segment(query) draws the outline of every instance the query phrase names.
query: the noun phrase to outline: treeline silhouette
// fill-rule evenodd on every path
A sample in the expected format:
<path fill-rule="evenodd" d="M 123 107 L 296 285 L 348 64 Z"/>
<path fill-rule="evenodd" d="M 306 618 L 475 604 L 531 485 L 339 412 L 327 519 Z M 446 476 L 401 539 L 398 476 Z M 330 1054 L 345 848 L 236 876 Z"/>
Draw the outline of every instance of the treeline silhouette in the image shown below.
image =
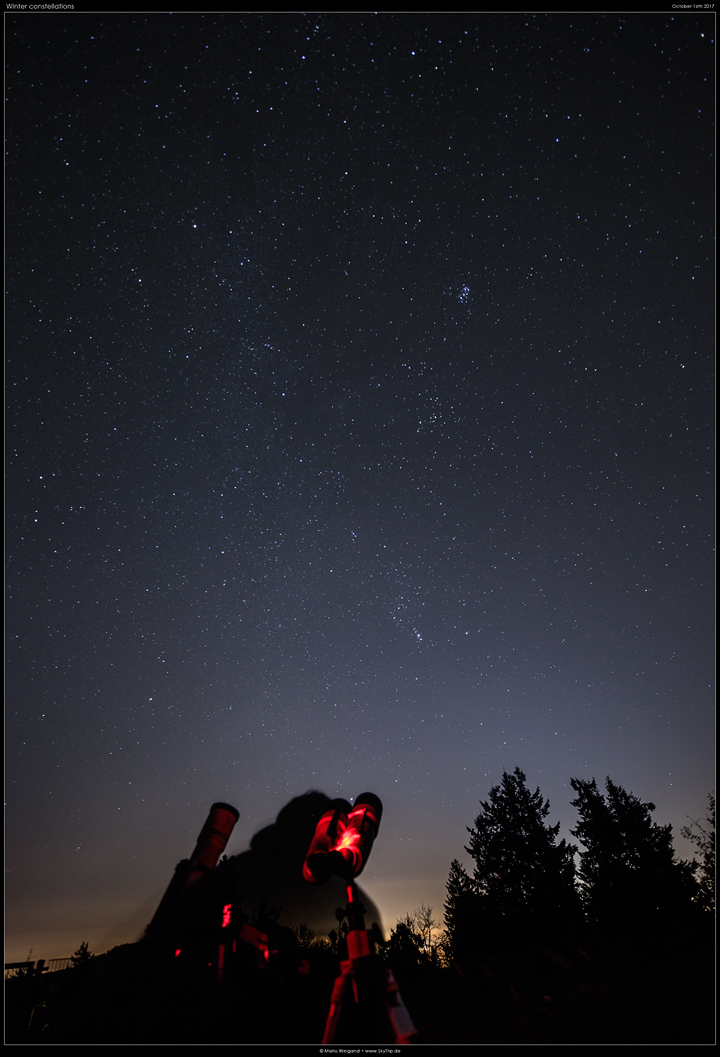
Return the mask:
<path fill-rule="evenodd" d="M 469 870 L 456 859 L 450 865 L 442 925 L 424 904 L 397 922 L 386 941 L 375 931 L 376 956 L 390 966 L 423 1043 L 710 1043 L 714 1041 L 715 974 L 714 959 L 715 802 L 710 795 L 707 818 L 692 821 L 680 832 L 696 846 L 697 858 L 685 862 L 674 854 L 671 828 L 652 821 L 653 808 L 608 779 L 602 791 L 593 780 L 571 779 L 578 820 L 571 834 L 578 844 L 558 839 L 560 826 L 547 824 L 550 807 L 538 789 L 532 792 L 518 767 L 491 789 L 468 833 Z M 320 1043 L 339 961 L 347 956 L 345 922 L 321 937 L 304 923 L 291 929 L 278 923 L 281 907 L 265 906 L 254 924 L 269 933 L 276 956 L 267 962 L 245 943 L 220 984 L 214 970 L 179 970 L 173 959 L 163 962 L 144 940 L 92 958 L 85 942 L 74 954 L 71 969 L 44 977 L 42 990 L 28 1006 L 30 978 L 20 973 L 6 984 L 8 1042 L 87 1043 Z M 219 880 L 239 868 L 227 859 L 215 869 Z"/>
<path fill-rule="evenodd" d="M 448 874 L 443 931 L 428 942 L 428 911 L 424 907 L 395 926 L 386 950 L 406 1001 L 424 1037 L 450 1042 L 591 1043 L 713 1042 L 714 1035 L 714 935 L 715 801 L 711 794 L 707 818 L 682 828 L 683 835 L 694 843 L 701 857 L 686 862 L 675 857 L 671 828 L 652 821 L 653 803 L 644 803 L 607 777 L 603 793 L 594 780 L 571 779 L 579 821 L 571 833 L 579 845 L 557 840 L 560 827 L 546 824 L 550 804 L 526 786 L 526 776 L 518 767 L 493 788 L 469 831 L 467 851 L 474 865 L 470 873 L 455 859 Z"/>

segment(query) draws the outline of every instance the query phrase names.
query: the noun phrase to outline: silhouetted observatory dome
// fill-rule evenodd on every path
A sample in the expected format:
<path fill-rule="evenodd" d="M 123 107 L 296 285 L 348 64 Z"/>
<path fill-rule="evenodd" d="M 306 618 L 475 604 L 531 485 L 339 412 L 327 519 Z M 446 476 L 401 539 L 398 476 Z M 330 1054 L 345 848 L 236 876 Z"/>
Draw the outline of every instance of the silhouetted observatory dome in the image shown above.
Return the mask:
<path fill-rule="evenodd" d="M 264 915 L 274 916 L 273 910 L 278 910 L 277 920 L 279 924 L 293 927 L 305 923 L 321 940 L 338 927 L 337 909 L 347 905 L 347 886 L 341 878 L 333 876 L 323 884 L 311 884 L 302 877 L 302 866 L 319 819 L 331 803 L 331 799 L 321 792 L 311 791 L 292 800 L 280 811 L 274 824 L 261 830 L 252 837 L 250 849 L 221 863 L 214 872 L 224 900 L 241 906 L 253 924 L 262 929 L 266 923 Z M 357 886 L 366 912 L 365 924 L 368 929 L 375 923 L 382 929 L 380 913 L 371 899 Z"/>

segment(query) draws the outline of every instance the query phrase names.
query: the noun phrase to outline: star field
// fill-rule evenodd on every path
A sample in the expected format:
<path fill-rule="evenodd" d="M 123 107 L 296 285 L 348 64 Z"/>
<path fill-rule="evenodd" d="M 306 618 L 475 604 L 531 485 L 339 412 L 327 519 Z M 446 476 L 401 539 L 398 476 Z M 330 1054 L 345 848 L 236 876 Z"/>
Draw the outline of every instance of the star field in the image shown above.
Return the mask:
<path fill-rule="evenodd" d="M 236 851 L 293 796 L 315 787 L 335 797 L 374 790 L 386 804 L 382 828 L 363 882 L 391 924 L 423 901 L 440 914 L 449 863 L 461 854 L 479 799 L 516 765 L 550 798 L 552 817 L 572 826 L 570 777 L 606 777 L 658 804 L 657 821 L 679 828 L 713 788 L 713 211 L 714 15 L 7 15 L 7 307 L 6 356 L 8 939 L 14 957 L 68 955 L 86 938 L 93 950 L 135 938 L 149 920 L 177 861 L 189 853 L 211 802 L 226 799 L 242 813 L 228 850 Z"/>

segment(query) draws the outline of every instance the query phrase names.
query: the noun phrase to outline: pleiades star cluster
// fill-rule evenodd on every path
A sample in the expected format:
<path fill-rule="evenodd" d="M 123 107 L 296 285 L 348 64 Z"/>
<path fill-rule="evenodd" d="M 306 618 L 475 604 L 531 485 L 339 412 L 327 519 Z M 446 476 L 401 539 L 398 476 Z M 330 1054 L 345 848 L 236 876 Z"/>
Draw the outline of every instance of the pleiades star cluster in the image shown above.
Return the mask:
<path fill-rule="evenodd" d="M 679 827 L 702 812 L 714 782 L 713 411 L 714 14 L 18 14 L 6 14 L 6 509 L 7 958 L 68 956 L 86 939 L 94 952 L 139 936 L 215 800 L 235 804 L 241 816 L 227 851 L 235 853 L 294 796 L 314 788 L 346 799 L 372 789 L 386 808 L 364 882 L 387 926 L 423 902 L 441 919 L 446 876 L 489 789 L 517 765 L 551 802 L 550 823 L 575 824 L 570 777 L 611 779 L 656 806 L 656 821 Z"/>

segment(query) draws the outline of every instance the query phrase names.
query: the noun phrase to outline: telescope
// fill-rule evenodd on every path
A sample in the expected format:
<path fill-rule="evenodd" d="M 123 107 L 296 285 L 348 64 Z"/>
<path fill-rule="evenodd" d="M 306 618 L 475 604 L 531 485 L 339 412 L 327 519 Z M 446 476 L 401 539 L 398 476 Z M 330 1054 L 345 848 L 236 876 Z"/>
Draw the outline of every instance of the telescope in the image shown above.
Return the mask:
<path fill-rule="evenodd" d="M 207 818 L 197 839 L 195 848 L 190 858 L 182 860 L 176 865 L 175 872 L 147 930 L 147 936 L 155 936 L 169 921 L 182 898 L 213 871 L 239 817 L 239 812 L 231 805 L 221 802 L 217 802 L 212 805 Z"/>
<path fill-rule="evenodd" d="M 417 1040 L 417 1032 L 402 999 L 391 971 L 379 961 L 372 942 L 372 933 L 365 929 L 364 916 L 365 912 L 355 880 L 366 864 L 379 829 L 383 804 L 375 794 L 364 793 L 357 797 L 353 808 L 343 799 L 334 800 L 319 820 L 303 866 L 303 877 L 311 884 L 322 884 L 334 874 L 344 879 L 347 886 L 347 906 L 337 912 L 338 919 L 348 918 L 347 957 L 341 961 L 341 971 L 334 984 L 322 1042 L 326 1045 L 335 1042 L 382 1042 L 405 1044 Z"/>
<path fill-rule="evenodd" d="M 333 801 L 318 823 L 303 866 L 303 877 L 310 883 L 324 883 L 333 873 L 349 881 L 358 876 L 364 868 L 377 835 L 382 814 L 382 803 L 374 793 L 364 793 L 356 798 L 354 808 L 341 798 Z"/>
<path fill-rule="evenodd" d="M 171 987 L 192 1007 L 196 988 L 211 986 L 227 990 L 239 986 L 243 993 L 263 995 L 265 989 L 287 988 L 292 977 L 310 972 L 311 964 L 302 958 L 293 929 L 252 917 L 242 906 L 242 893 L 235 890 L 236 880 L 219 873 L 216 884 L 210 880 L 240 814 L 233 806 L 220 802 L 213 804 L 189 859 L 181 860 L 146 932 L 147 948 L 170 972 Z M 346 950 L 331 994 L 322 1043 L 337 1041 L 404 1044 L 416 1040 L 417 1034 L 392 974 L 377 955 L 375 931 L 365 929 L 365 908 L 355 881 L 366 865 L 379 829 L 383 808 L 379 797 L 366 791 L 355 799 L 354 805 L 341 797 L 331 801 L 318 821 L 301 869 L 304 881 L 317 887 L 336 875 L 344 882 L 348 904 L 337 911 L 338 921 L 347 917 Z"/>
<path fill-rule="evenodd" d="M 303 878 L 310 883 L 322 883 L 328 879 L 333 872 L 330 854 L 342 838 L 348 823 L 348 815 L 352 809 L 346 800 L 339 798 L 332 801 L 328 809 L 320 818 L 303 865 Z"/>

